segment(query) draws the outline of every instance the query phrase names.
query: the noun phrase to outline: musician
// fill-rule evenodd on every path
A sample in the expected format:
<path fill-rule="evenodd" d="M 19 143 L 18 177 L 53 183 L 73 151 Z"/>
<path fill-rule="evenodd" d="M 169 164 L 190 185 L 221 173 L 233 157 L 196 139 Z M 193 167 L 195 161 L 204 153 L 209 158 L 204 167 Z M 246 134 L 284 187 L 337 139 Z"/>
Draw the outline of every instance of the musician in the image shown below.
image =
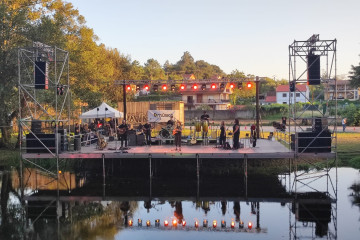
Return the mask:
<path fill-rule="evenodd" d="M 125 118 L 122 122 L 122 124 L 118 126 L 118 140 L 122 141 L 121 142 L 121 147 L 122 149 L 125 141 L 125 147 L 127 147 L 127 140 L 128 124 L 127 126 L 126 121 Z"/>
<path fill-rule="evenodd" d="M 168 120 L 167 125 L 168 127 L 172 128 L 173 127 L 175 123 L 173 119 L 173 116 L 170 116 L 170 120 Z"/>
<path fill-rule="evenodd" d="M 235 119 L 233 127 L 233 149 L 237 149 L 239 148 L 239 144 L 240 130 L 239 120 L 237 119 Z"/>
<path fill-rule="evenodd" d="M 179 146 L 179 151 L 181 151 L 181 138 L 182 130 L 182 126 L 180 121 L 177 121 L 176 125 L 173 132 L 175 137 L 175 144 L 176 148 L 175 151 L 177 151 Z"/>
<path fill-rule="evenodd" d="M 203 125 L 204 120 L 205 122 L 206 120 L 208 125 L 209 124 L 209 120 L 210 118 L 206 111 L 204 111 L 200 118 Z M 202 137 L 204 140 L 204 136 L 207 137 L 208 132 L 204 132 L 203 130 Z"/>
<path fill-rule="evenodd" d="M 221 147 L 223 147 L 225 143 L 226 139 L 226 137 L 225 124 L 223 120 L 221 123 L 220 130 L 220 134 L 219 143 Z"/>
<path fill-rule="evenodd" d="M 145 135 L 146 143 L 147 145 L 151 146 L 151 130 L 152 128 L 150 123 L 146 122 L 143 127 Z"/>

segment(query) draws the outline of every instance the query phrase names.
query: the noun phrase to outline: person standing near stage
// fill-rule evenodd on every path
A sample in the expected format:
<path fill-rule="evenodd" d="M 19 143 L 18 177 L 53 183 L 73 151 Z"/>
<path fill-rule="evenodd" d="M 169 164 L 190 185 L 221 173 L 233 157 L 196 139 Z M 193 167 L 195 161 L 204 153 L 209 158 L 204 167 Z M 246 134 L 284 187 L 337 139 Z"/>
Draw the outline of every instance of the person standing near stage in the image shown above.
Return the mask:
<path fill-rule="evenodd" d="M 224 146 L 226 140 L 226 137 L 225 124 L 223 120 L 221 123 L 220 130 L 220 132 L 219 143 L 221 147 L 225 147 Z"/>
<path fill-rule="evenodd" d="M 203 115 L 201 115 L 200 119 L 203 125 L 204 126 L 203 122 L 206 121 L 207 123 L 208 124 L 209 124 L 209 120 L 210 118 L 206 111 L 205 112 L 204 110 Z M 207 137 L 208 132 L 204 132 L 204 129 L 202 133 L 202 137 L 204 140 L 204 137 Z"/>
<path fill-rule="evenodd" d="M 345 132 L 347 120 L 347 118 L 346 118 L 342 119 L 343 132 Z"/>
<path fill-rule="evenodd" d="M 118 140 L 122 141 L 121 142 L 121 148 L 123 148 L 125 142 L 125 147 L 127 147 L 127 140 L 128 124 L 127 126 L 125 118 L 122 122 L 122 124 L 118 126 Z"/>
<path fill-rule="evenodd" d="M 146 143 L 147 145 L 151 146 L 151 128 L 152 128 L 150 123 L 146 122 L 148 123 L 144 124 L 144 127 L 143 125 L 145 135 Z"/>
<path fill-rule="evenodd" d="M 237 119 L 235 119 L 233 127 L 233 149 L 237 149 L 239 148 L 239 144 L 240 130 L 239 120 Z"/>
<path fill-rule="evenodd" d="M 175 151 L 177 151 L 179 146 L 179 151 L 181 151 L 181 140 L 182 130 L 182 126 L 180 121 L 177 121 L 176 125 L 173 131 L 174 137 L 175 135 L 175 145 L 176 147 Z"/>

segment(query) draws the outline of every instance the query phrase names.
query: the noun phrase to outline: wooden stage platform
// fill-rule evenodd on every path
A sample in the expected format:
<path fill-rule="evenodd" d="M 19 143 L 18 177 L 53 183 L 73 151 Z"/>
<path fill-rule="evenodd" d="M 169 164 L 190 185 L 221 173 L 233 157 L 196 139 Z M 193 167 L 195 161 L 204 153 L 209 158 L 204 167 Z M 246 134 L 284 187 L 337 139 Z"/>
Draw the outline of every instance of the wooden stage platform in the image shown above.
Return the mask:
<path fill-rule="evenodd" d="M 182 158 L 189 158 L 196 159 L 197 157 L 203 159 L 231 159 L 229 158 L 241 159 L 245 158 L 250 159 L 275 159 L 294 158 L 294 151 L 290 150 L 280 143 L 276 141 L 272 141 L 264 139 L 259 139 L 255 148 L 250 147 L 250 143 L 246 142 L 249 139 L 245 139 L 244 148 L 241 148 L 237 150 L 227 150 L 220 148 L 218 148 L 214 145 L 183 145 L 180 151 L 175 151 L 175 146 L 173 145 L 132 146 L 126 150 L 119 150 L 120 142 L 113 141 L 108 143 L 107 147 L 103 150 L 96 149 L 96 144 L 88 146 L 82 146 L 80 151 L 66 151 L 59 154 L 59 158 L 66 159 L 96 159 L 100 158 L 113 159 L 120 159 L 135 158 L 146 159 L 150 157 L 155 158 L 175 159 Z M 299 153 L 297 154 L 303 158 L 334 158 L 336 154 L 332 152 L 330 153 Z M 51 153 L 23 153 L 22 157 L 27 159 L 42 158 L 55 158 Z"/>

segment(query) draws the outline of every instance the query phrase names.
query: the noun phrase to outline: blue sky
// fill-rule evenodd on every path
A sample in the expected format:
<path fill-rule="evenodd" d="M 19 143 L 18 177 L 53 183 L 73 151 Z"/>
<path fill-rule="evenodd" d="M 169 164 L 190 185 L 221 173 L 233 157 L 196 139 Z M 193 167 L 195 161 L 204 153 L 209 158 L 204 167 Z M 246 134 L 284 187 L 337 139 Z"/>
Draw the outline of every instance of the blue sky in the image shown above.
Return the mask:
<path fill-rule="evenodd" d="M 178 1 L 163 0 L 70 0 L 85 18 L 89 27 L 94 29 L 95 34 L 99 37 L 99 41 L 109 47 L 116 48 L 123 54 L 131 56 L 131 60 L 138 60 L 142 65 L 148 58 L 153 58 L 163 65 L 167 59 L 172 63 L 177 62 L 185 51 L 189 51 L 195 60 L 204 60 L 212 64 L 217 65 L 227 73 L 235 69 L 254 75 L 288 79 L 288 46 L 295 40 L 306 40 L 313 34 L 320 34 L 320 39 L 325 40 L 337 39 L 337 74 L 348 74 L 351 65 L 358 65 L 360 61 L 360 33 L 359 29 L 360 19 L 360 0 L 304 0 L 300 1 L 282 0 L 185 0 Z"/>

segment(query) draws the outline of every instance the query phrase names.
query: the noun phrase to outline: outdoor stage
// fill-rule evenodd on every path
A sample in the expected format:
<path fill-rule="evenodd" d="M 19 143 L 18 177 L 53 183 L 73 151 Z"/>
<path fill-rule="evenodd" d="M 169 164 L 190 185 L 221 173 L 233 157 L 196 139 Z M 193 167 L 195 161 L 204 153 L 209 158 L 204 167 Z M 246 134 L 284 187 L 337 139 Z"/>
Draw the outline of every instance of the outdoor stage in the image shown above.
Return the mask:
<path fill-rule="evenodd" d="M 237 150 L 226 150 L 221 148 L 217 148 L 216 145 L 186 145 L 186 142 L 182 146 L 181 151 L 175 151 L 175 145 L 132 146 L 125 150 L 119 150 L 120 142 L 113 141 L 108 143 L 107 147 L 103 150 L 97 149 L 97 145 L 93 144 L 88 146 L 82 146 L 80 151 L 66 151 L 59 154 L 59 158 L 66 159 L 100 159 L 104 158 L 109 159 L 124 159 L 135 158 L 142 159 L 155 158 L 170 159 L 189 158 L 194 159 L 198 158 L 205 159 L 228 159 L 232 158 L 239 159 L 275 159 L 294 158 L 294 152 L 278 142 L 265 139 L 258 139 L 257 142 L 256 147 L 250 147 L 249 139 L 241 139 L 241 142 L 244 143 L 244 147 Z M 298 153 L 297 155 L 303 158 L 331 158 L 335 157 L 335 153 L 331 152 L 329 153 Z M 55 158 L 51 153 L 23 153 L 22 156 L 27 159 L 42 158 Z"/>

